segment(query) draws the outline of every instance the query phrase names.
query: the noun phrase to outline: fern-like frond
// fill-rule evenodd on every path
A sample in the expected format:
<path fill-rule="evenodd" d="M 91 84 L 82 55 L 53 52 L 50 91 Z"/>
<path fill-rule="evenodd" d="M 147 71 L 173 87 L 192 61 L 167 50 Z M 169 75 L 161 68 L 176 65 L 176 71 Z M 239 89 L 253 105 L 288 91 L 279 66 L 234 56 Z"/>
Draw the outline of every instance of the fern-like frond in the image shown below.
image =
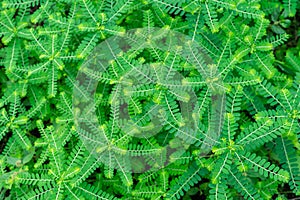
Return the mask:
<path fill-rule="evenodd" d="M 193 164 L 187 171 L 174 182 L 170 186 L 170 190 L 167 192 L 166 199 L 170 199 L 171 200 L 176 199 L 180 199 L 184 194 L 184 192 L 188 190 L 197 183 L 201 180 L 200 171 L 201 173 L 201 168 L 198 168 L 197 165 Z"/>

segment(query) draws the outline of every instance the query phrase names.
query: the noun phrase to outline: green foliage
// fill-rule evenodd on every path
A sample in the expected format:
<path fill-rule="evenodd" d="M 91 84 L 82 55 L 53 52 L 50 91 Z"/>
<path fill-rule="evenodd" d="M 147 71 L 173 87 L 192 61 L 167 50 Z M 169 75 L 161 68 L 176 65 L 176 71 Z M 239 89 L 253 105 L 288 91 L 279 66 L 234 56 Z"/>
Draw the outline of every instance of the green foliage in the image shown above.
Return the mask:
<path fill-rule="evenodd" d="M 193 199 L 291 199 L 300 196 L 300 86 L 299 2 L 295 0 L 270 1 L 206 0 L 114 0 L 1 0 L 0 8 L 0 199 L 9 199 Z M 97 68 L 88 68 L 84 65 L 95 48 L 110 37 L 125 35 L 128 41 L 127 50 L 116 55 L 111 52 L 118 47 L 110 46 L 101 50 L 107 60 L 107 69 L 102 71 Z M 135 28 L 145 28 L 141 35 L 152 35 L 147 43 L 150 47 L 166 35 L 169 30 L 188 35 L 188 39 L 177 46 L 172 46 L 172 41 L 164 41 L 170 49 L 145 48 L 135 35 L 129 35 L 128 31 Z M 82 102 L 76 102 L 73 91 L 83 100 L 88 99 L 90 93 L 86 89 L 92 83 L 76 79 L 79 72 L 89 80 L 99 82 L 93 97 L 96 107 L 79 108 Z M 85 128 L 79 127 L 76 121 L 85 112 L 96 112 L 96 118 L 84 118 Z M 197 43 L 208 57 L 201 57 L 199 52 L 194 52 L 192 43 Z M 159 27 L 161 31 L 153 31 L 152 27 Z M 100 125 L 94 127 L 94 120 Z"/>

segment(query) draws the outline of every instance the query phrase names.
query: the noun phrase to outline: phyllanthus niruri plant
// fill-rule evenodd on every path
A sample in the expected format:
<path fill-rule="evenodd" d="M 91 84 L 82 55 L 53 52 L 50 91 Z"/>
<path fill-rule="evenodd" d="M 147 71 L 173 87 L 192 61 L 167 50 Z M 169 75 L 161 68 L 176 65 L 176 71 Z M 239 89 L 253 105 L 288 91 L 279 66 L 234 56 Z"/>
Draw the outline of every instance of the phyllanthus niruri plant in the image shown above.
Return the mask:
<path fill-rule="evenodd" d="M 109 178 L 113 176 L 114 168 L 123 173 L 130 172 L 140 173 L 150 170 L 158 170 L 175 161 L 174 157 L 183 155 L 191 144 L 203 151 L 201 155 L 208 153 L 218 140 L 223 124 L 225 105 L 225 89 L 220 80 L 212 61 L 199 45 L 188 36 L 172 31 L 168 27 L 160 28 L 149 27 L 138 29 L 128 30 L 124 35 L 108 38 L 96 47 L 82 66 L 76 79 L 78 84 L 74 89 L 73 105 L 77 127 L 80 137 L 89 149 L 106 168 Z M 208 128 L 202 130 L 199 118 L 201 110 L 198 100 L 199 96 L 193 91 L 203 87 L 203 85 L 207 85 L 208 91 L 212 99 L 212 104 L 208 118 Z M 199 73 L 198 82 L 194 81 L 187 74 L 195 70 Z M 110 117 L 101 118 L 101 114 L 97 116 L 97 105 L 99 112 L 110 112 Z M 105 103 L 110 109 L 100 107 Z M 98 90 L 97 82 L 101 84 Z"/>
<path fill-rule="evenodd" d="M 116 0 L 1 0 L 0 8 L 0 199 L 106 199 L 142 199 L 146 200 L 205 199 L 217 200 L 230 199 L 297 199 L 300 194 L 300 168 L 299 164 L 300 114 L 299 3 L 295 0 L 223 0 Z"/>

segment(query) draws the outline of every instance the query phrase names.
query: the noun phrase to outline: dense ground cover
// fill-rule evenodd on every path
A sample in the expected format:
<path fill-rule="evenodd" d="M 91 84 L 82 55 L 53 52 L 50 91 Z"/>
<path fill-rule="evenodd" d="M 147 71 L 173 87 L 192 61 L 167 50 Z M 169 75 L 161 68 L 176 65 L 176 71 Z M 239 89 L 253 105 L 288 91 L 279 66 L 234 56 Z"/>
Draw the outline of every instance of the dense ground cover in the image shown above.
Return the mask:
<path fill-rule="evenodd" d="M 296 0 L 227 0 L 223 1 L 215 0 L 116 0 L 1 0 L 0 7 L 0 199 L 213 199 L 300 199 L 300 71 L 299 46 L 300 3 Z"/>

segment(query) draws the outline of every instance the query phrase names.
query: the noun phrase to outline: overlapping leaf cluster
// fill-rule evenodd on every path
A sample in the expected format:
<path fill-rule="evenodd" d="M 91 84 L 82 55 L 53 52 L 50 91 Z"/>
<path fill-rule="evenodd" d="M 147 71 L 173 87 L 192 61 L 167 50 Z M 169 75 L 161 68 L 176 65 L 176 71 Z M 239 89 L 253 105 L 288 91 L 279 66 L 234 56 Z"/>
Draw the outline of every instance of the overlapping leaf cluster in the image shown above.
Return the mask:
<path fill-rule="evenodd" d="M 189 199 L 193 196 L 198 199 L 287 199 L 300 195 L 300 122 L 300 64 L 297 26 L 291 32 L 287 28 L 299 19 L 299 3 L 295 0 L 271 1 L 207 0 L 148 0 L 5 0 L 1 2 L 0 21 L 0 137 L 1 141 L 0 152 L 0 199 Z M 89 147 L 80 139 L 86 132 L 76 126 L 74 117 L 79 110 L 73 109 L 73 89 L 79 86 L 76 77 L 81 66 L 96 46 L 111 36 L 125 35 L 130 29 L 159 27 L 163 30 L 172 30 L 188 35 L 192 42 L 197 42 L 212 61 L 207 70 L 212 75 L 208 79 L 197 66 L 173 52 L 154 49 L 139 51 L 128 51 L 111 60 L 106 73 L 84 73 L 99 82 L 95 97 L 99 126 L 88 129 L 105 136 L 105 161 L 95 153 L 103 150 L 101 145 Z M 122 113 L 118 106 L 121 100 L 126 103 L 128 116 L 134 120 L 142 119 L 138 125 L 147 132 L 155 129 L 147 112 L 156 105 L 160 105 L 157 116 L 163 126 L 157 135 L 140 139 L 118 127 L 125 121 L 119 117 Z M 211 108 L 215 106 L 215 94 L 219 92 L 209 85 L 216 80 L 224 83 L 221 87 L 226 96 L 223 123 L 211 125 Z M 163 154 L 159 162 L 147 158 L 144 163 L 122 163 L 114 153 L 110 153 L 110 143 L 133 156 Z M 180 73 L 183 79 L 159 83 L 159 76 L 155 75 L 161 65 Z M 198 107 L 188 108 L 188 117 L 182 113 L 182 103 L 191 101 L 190 90 L 195 93 Z M 168 143 L 171 149 L 182 145 L 179 140 L 189 144 L 181 151 L 164 154 L 163 147 Z M 124 80 L 124 73 L 134 70 L 145 73 L 142 77 L 139 73 Z M 121 169 L 132 169 L 132 164 L 145 173 L 133 173 Z M 220 129 L 220 137 L 211 139 L 209 133 Z M 174 75 L 171 70 L 161 74 L 166 79 Z M 213 144 L 209 152 L 204 151 L 201 145 Z M 183 128 L 193 120 L 193 130 Z M 156 168 L 152 172 L 142 168 L 147 165 Z M 130 83 L 130 78 L 142 84 L 137 86 Z M 154 81 L 150 83 L 140 78 L 151 77 Z M 120 89 L 118 83 L 123 81 L 126 85 Z M 122 99 L 118 95 L 122 92 L 126 98 Z M 156 32 L 153 38 L 161 36 Z M 106 160 L 113 160 L 111 166 Z M 179 53 L 183 47 L 177 47 Z"/>

